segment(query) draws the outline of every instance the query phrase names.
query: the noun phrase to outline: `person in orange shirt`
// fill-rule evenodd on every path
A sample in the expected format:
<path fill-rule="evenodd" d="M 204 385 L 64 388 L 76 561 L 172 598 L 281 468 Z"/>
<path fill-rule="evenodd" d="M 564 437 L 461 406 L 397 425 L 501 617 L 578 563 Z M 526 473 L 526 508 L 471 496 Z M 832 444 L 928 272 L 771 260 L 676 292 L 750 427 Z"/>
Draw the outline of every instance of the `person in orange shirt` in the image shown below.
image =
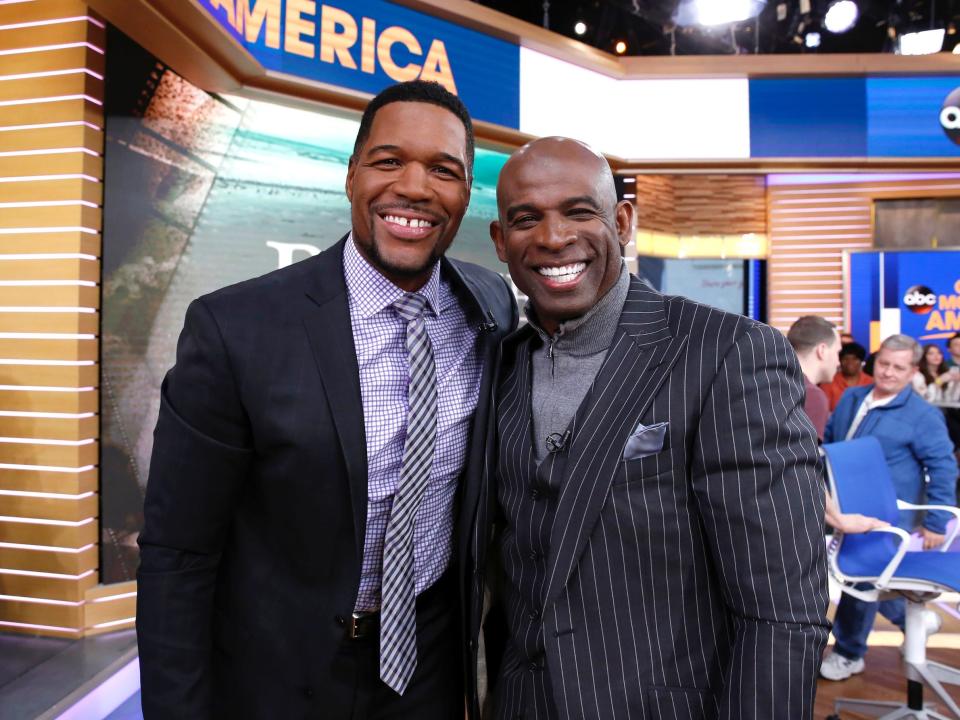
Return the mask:
<path fill-rule="evenodd" d="M 825 392 L 829 401 L 829 408 L 831 412 L 835 409 L 844 391 L 851 387 L 872 384 L 873 377 L 863 371 L 863 363 L 866 356 L 865 348 L 856 342 L 843 344 L 839 353 L 840 369 L 834 376 L 831 382 L 821 384 L 820 388 Z"/>

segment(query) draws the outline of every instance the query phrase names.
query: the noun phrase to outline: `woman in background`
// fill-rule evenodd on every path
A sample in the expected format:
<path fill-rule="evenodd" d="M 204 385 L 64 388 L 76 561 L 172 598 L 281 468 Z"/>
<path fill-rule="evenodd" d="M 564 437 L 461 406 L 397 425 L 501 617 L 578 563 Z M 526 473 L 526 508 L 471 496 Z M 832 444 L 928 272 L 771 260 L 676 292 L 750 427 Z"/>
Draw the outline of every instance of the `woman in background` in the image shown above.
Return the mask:
<path fill-rule="evenodd" d="M 923 353 L 916 372 L 912 379 L 913 389 L 929 402 L 936 402 L 942 400 L 946 389 L 953 377 L 945 360 L 942 350 L 935 344 L 924 345 Z"/>

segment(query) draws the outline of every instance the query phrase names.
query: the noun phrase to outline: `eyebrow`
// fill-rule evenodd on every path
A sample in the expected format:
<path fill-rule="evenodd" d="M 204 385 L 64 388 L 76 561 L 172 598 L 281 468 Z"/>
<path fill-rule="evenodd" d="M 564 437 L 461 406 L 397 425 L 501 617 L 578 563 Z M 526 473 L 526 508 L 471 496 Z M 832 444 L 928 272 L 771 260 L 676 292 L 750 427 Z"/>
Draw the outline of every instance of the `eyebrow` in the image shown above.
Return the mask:
<path fill-rule="evenodd" d="M 467 175 L 465 163 L 458 158 L 446 152 L 440 151 L 434 156 L 456 165 L 463 175 Z M 368 152 L 372 155 L 381 152 L 399 152 L 403 150 L 400 146 L 392 144 L 381 144 L 370 148 Z"/>
<path fill-rule="evenodd" d="M 576 205 L 585 204 L 598 211 L 602 209 L 599 203 L 590 195 L 582 195 L 566 199 L 562 205 L 567 208 L 572 207 Z"/>

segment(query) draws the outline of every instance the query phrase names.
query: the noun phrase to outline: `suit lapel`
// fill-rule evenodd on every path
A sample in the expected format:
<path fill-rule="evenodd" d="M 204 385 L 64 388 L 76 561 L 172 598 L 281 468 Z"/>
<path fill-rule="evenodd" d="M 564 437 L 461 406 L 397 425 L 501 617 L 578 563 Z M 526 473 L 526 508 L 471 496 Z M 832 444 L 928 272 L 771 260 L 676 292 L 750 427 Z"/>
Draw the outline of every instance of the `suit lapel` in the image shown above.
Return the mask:
<path fill-rule="evenodd" d="M 304 324 L 342 448 L 348 474 L 358 561 L 362 560 L 368 499 L 367 490 L 368 481 L 366 447 L 359 376 L 342 261 L 344 239 L 316 257 L 317 269 L 308 277 L 306 293 L 313 303 L 308 303 L 303 319 Z"/>
<path fill-rule="evenodd" d="M 671 371 L 686 342 L 686 338 L 673 336 L 669 331 L 662 296 L 637 278 L 631 276 L 631 285 L 611 348 L 574 420 L 574 430 L 552 531 L 547 575 L 546 606 L 555 601 L 566 584 L 583 551 L 608 495 L 610 485 L 617 473 L 626 441 Z"/>

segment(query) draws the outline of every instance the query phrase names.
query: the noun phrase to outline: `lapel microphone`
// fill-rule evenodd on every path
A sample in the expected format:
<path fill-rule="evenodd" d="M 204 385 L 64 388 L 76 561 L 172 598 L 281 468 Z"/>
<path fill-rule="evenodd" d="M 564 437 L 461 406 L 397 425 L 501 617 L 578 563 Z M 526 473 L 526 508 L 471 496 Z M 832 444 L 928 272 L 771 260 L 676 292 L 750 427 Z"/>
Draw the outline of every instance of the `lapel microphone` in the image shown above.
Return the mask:
<path fill-rule="evenodd" d="M 497 328 L 497 324 L 494 319 L 492 313 L 486 309 L 484 321 L 480 323 L 479 328 L 480 332 L 494 332 Z"/>
<path fill-rule="evenodd" d="M 571 432 L 569 429 L 563 433 L 552 433 L 546 437 L 545 442 L 548 452 L 555 453 L 564 449 L 570 440 Z"/>

